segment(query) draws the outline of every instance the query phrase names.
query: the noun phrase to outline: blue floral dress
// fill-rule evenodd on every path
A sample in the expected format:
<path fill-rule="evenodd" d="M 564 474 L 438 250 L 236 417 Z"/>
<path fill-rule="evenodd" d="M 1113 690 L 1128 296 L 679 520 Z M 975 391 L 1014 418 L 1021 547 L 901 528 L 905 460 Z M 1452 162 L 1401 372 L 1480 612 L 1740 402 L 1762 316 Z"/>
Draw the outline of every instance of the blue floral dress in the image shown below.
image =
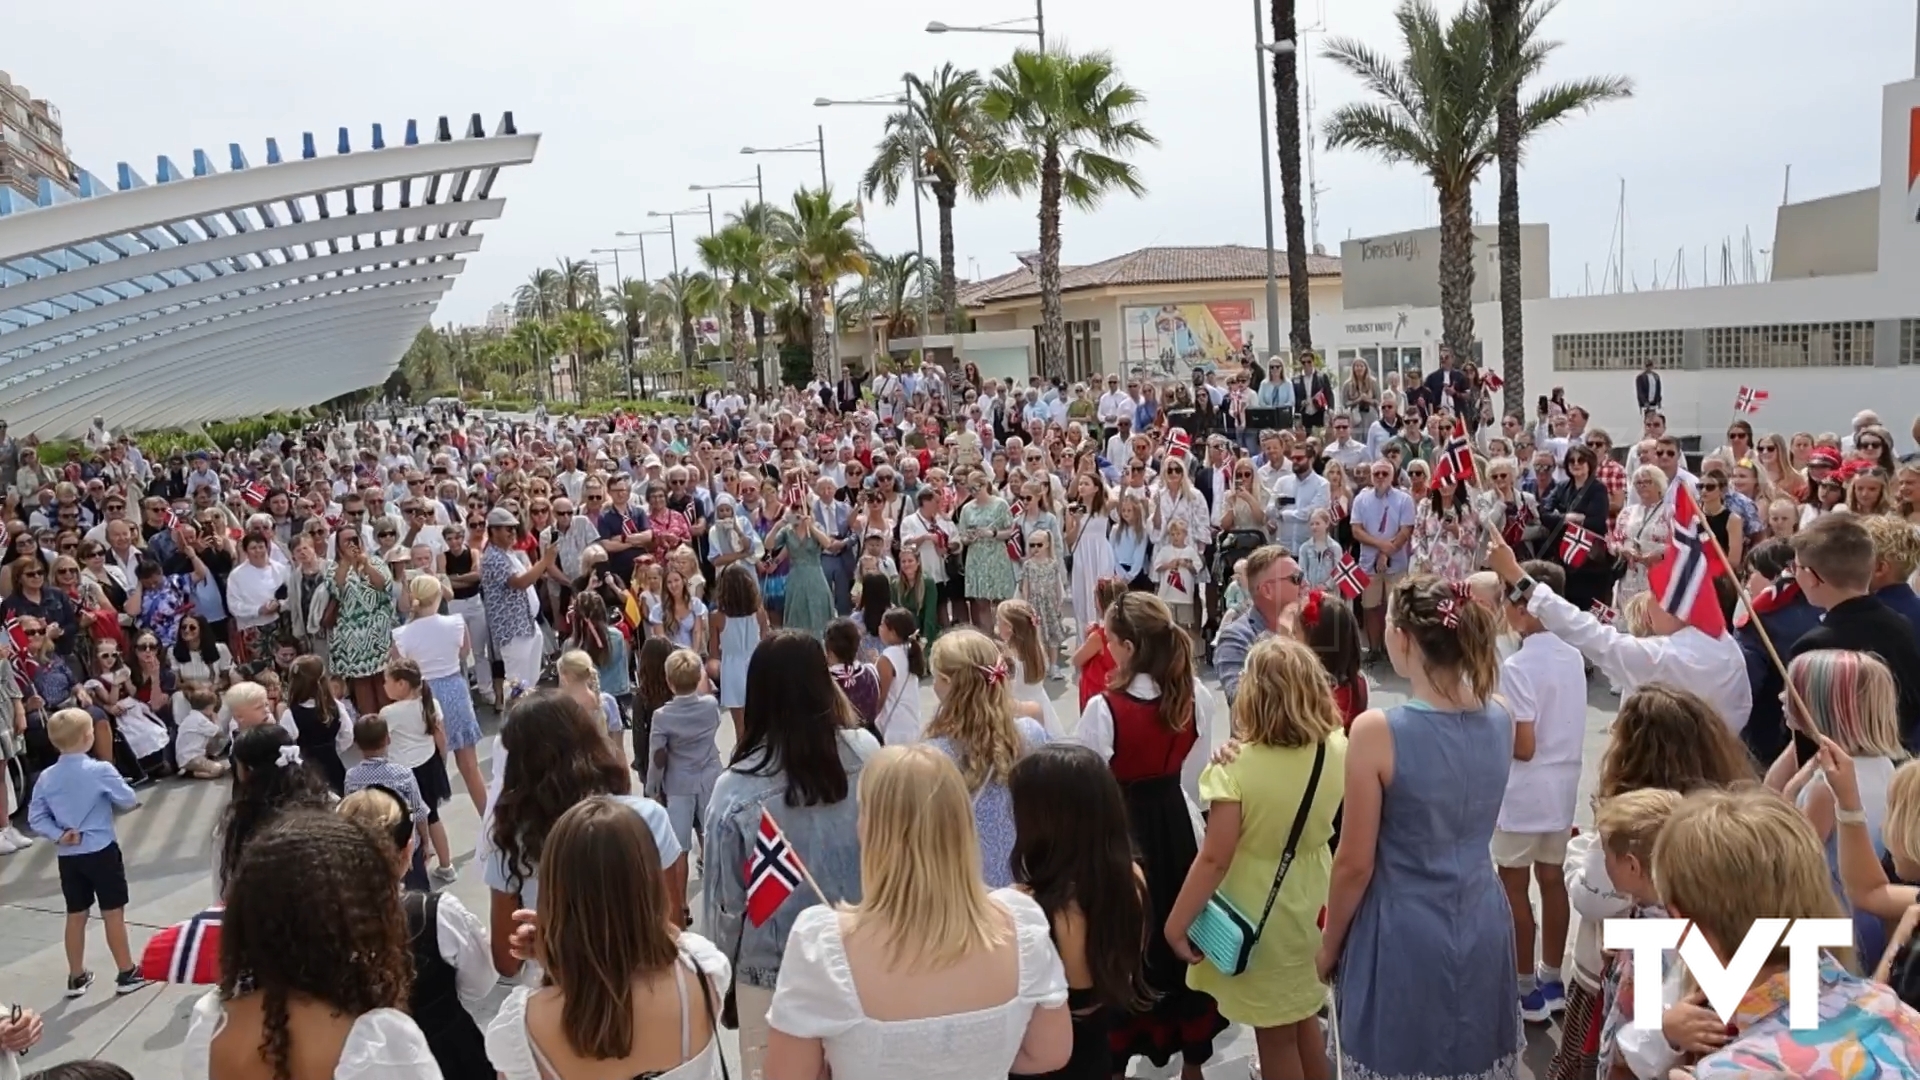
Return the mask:
<path fill-rule="evenodd" d="M 973 810 L 982 858 L 983 876 L 989 888 L 1003 888 L 1013 884 L 1010 861 L 1015 835 L 1010 792 L 1004 783 L 990 779 L 973 793 Z M 1016 716 L 1013 720 L 1023 740 L 1022 756 L 1050 740 L 1046 730 L 1039 722 L 1024 716 Z M 925 741 L 951 758 L 964 769 L 960 752 L 948 738 L 936 737 Z"/>
<path fill-rule="evenodd" d="M 1004 541 L 992 536 L 967 541 L 964 578 L 967 599 L 999 601 L 1013 597 L 1016 586 L 1016 567 Z M 958 525 L 963 537 L 975 532 L 986 534 L 1012 528 L 1013 522 L 1007 503 L 997 496 L 984 501 L 972 499 L 961 510 Z"/>

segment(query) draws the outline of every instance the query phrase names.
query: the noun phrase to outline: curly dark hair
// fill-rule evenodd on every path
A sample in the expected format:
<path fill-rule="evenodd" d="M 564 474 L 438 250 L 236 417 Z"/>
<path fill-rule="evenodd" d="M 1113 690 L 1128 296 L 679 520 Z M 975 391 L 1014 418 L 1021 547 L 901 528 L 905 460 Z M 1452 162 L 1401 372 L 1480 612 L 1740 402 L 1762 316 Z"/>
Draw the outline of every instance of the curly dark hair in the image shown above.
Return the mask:
<path fill-rule="evenodd" d="M 1659 681 L 1643 685 L 1621 702 L 1600 767 L 1595 798 L 1609 798 L 1635 790 L 1654 788 L 1686 793 L 1702 787 L 1723 788 L 1758 778 L 1744 745 L 1727 728 L 1716 710 L 1697 693 Z"/>
<path fill-rule="evenodd" d="M 319 809 L 285 813 L 250 842 L 231 881 L 222 922 L 220 995 L 225 1001 L 250 992 L 262 994 L 262 1035 L 259 1050 L 276 1080 L 290 1080 L 291 1036 L 288 1024 L 288 1000 L 296 994 L 354 1018 L 377 1008 L 406 1008 L 413 974 L 406 924 L 399 900 L 399 870 L 385 842 L 363 826 Z"/>
<path fill-rule="evenodd" d="M 217 883 L 223 896 L 239 867 L 244 850 L 261 830 L 283 812 L 298 809 L 326 809 L 330 792 L 316 773 L 302 764 L 279 764 L 280 750 L 293 744 L 293 739 L 279 724 L 271 722 L 241 731 L 233 740 L 232 794 L 217 831 L 219 859 Z"/>
<path fill-rule="evenodd" d="M 548 832 L 561 815 L 585 798 L 602 794 L 625 795 L 631 791 L 630 772 L 620 763 L 607 736 L 604 719 L 559 690 L 542 690 L 522 697 L 510 708 L 499 739 L 508 756 L 500 794 L 493 811 L 492 842 L 503 857 L 509 878 L 519 886 L 534 880 Z"/>

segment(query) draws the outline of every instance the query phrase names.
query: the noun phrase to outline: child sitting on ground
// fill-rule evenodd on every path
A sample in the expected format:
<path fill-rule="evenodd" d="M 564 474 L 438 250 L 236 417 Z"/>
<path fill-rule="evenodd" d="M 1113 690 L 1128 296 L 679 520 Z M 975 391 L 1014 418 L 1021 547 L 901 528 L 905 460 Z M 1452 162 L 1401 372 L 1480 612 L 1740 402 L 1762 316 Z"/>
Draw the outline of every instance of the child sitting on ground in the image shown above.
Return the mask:
<path fill-rule="evenodd" d="M 175 740 L 175 758 L 182 774 L 197 779 L 213 779 L 225 776 L 230 768 L 226 760 L 229 738 L 216 719 L 222 698 L 206 683 L 188 683 L 181 694 L 189 709 L 178 722 Z"/>
<path fill-rule="evenodd" d="M 109 951 L 117 969 L 115 995 L 130 993 L 144 985 L 129 948 L 125 916 L 129 893 L 122 853 L 115 834 L 114 814 L 136 808 L 137 796 L 112 763 L 90 757 L 95 739 L 94 719 L 84 709 L 70 708 L 56 712 L 47 720 L 47 737 L 61 757 L 38 776 L 29 805 L 29 824 L 33 831 L 57 843 L 60 886 L 66 909 L 65 947 L 69 973 L 64 996 L 74 999 L 86 993 L 95 979 L 84 966 L 86 926 L 91 908 L 99 906 Z"/>

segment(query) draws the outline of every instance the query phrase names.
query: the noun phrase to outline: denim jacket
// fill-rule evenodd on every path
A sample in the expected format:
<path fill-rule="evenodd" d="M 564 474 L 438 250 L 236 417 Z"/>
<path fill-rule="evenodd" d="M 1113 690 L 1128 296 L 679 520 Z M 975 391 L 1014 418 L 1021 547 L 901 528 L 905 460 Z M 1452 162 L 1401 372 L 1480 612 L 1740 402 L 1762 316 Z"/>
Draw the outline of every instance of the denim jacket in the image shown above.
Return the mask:
<path fill-rule="evenodd" d="M 842 732 L 841 757 L 849 775 L 849 796 L 837 804 L 795 807 L 785 804 L 785 771 L 755 776 L 737 765 L 722 773 L 713 789 L 706 825 L 706 865 L 712 874 L 705 887 L 705 924 L 712 940 L 731 960 L 735 978 L 743 984 L 771 990 L 776 983 L 788 935 L 803 909 L 821 903 L 857 903 L 861 898 L 860 852 L 857 829 L 859 772 L 879 746 L 870 733 L 858 729 Z M 744 875 L 758 832 L 762 805 L 769 810 L 797 856 L 828 896 L 819 898 L 804 882 L 764 926 L 755 927 L 745 920 L 746 886 Z"/>

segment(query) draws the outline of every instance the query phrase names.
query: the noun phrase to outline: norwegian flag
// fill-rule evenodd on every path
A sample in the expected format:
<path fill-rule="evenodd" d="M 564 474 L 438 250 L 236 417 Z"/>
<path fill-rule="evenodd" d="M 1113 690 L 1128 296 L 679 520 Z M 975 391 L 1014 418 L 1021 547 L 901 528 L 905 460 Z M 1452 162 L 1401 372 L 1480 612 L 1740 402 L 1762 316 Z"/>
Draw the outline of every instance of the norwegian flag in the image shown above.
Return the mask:
<path fill-rule="evenodd" d="M 1561 560 L 1570 568 L 1577 568 L 1583 565 L 1594 548 L 1601 540 L 1601 535 L 1569 522 L 1566 526 L 1559 548 Z"/>
<path fill-rule="evenodd" d="M 1351 556 L 1344 556 L 1336 568 L 1336 583 L 1342 596 L 1349 600 L 1360 597 L 1365 591 L 1370 583 L 1370 576 L 1358 566 Z"/>
<path fill-rule="evenodd" d="M 1595 600 L 1589 610 L 1599 622 L 1608 625 L 1614 624 L 1618 617 L 1618 611 L 1601 600 Z"/>
<path fill-rule="evenodd" d="M 1324 411 L 1328 405 L 1328 397 L 1325 391 L 1319 391 L 1313 395 L 1312 402 L 1317 411 Z"/>
<path fill-rule="evenodd" d="M 1504 380 L 1497 374 L 1490 372 L 1486 372 L 1482 374 L 1481 382 L 1483 386 L 1490 391 L 1499 391 L 1504 384 Z"/>
<path fill-rule="evenodd" d="M 270 494 L 270 488 L 265 482 L 255 481 L 242 489 L 241 494 L 243 500 L 248 507 L 257 510 L 264 506 Z"/>
<path fill-rule="evenodd" d="M 805 873 L 798 857 L 789 844 L 777 823 L 763 805 L 754 851 L 748 863 L 746 876 L 748 882 L 745 915 L 755 928 L 764 925 L 787 899 L 797 891 L 805 878 Z"/>
<path fill-rule="evenodd" d="M 170 506 L 164 511 L 163 524 L 163 528 L 170 530 L 177 528 L 182 524 L 182 520 Z"/>
<path fill-rule="evenodd" d="M 221 934 L 223 907 L 216 906 L 197 913 L 189 920 L 161 930 L 150 939 L 143 950 L 139 966 L 141 977 L 150 982 L 196 985 L 217 985 L 220 981 Z"/>
<path fill-rule="evenodd" d="M 1009 557 L 1017 563 L 1023 560 L 1026 556 L 1026 544 L 1024 529 L 1016 527 L 1015 534 L 1006 541 L 1006 549 Z M 1016 525 L 1023 512 L 1023 503 L 1015 502 L 1009 509 L 1010 515 L 1016 519 Z"/>
<path fill-rule="evenodd" d="M 1675 493 L 1667 558 L 1654 564 L 1649 571 L 1649 584 L 1664 609 L 1711 636 L 1720 637 L 1727 629 L 1712 580 L 1730 570 L 1707 530 L 1705 520 L 1686 485 L 1680 484 Z"/>
<path fill-rule="evenodd" d="M 1740 386 L 1737 394 L 1734 409 L 1735 414 L 1756 414 L 1760 410 L 1760 406 L 1769 400 L 1769 391 L 1745 386 Z"/>
<path fill-rule="evenodd" d="M 1524 540 L 1527 523 L 1524 505 L 1510 504 L 1505 515 L 1502 530 L 1502 537 L 1509 547 L 1518 547 Z"/>
<path fill-rule="evenodd" d="M 1456 417 L 1453 433 L 1434 469 L 1433 478 L 1436 483 L 1450 477 L 1457 483 L 1469 483 L 1475 480 L 1475 470 L 1470 441 L 1463 420 Z"/>
<path fill-rule="evenodd" d="M 1743 605 L 1735 614 L 1735 629 L 1747 626 L 1754 614 L 1762 616 L 1776 612 L 1790 605 L 1801 596 L 1800 588 L 1790 569 L 1785 570 L 1760 593 L 1750 598 L 1749 605 Z"/>
<path fill-rule="evenodd" d="M 1186 588 L 1183 575 L 1177 567 L 1169 569 L 1166 582 L 1171 588 L 1184 594 Z"/>
<path fill-rule="evenodd" d="M 30 639 L 21 620 L 16 616 L 4 624 L 12 654 L 8 672 L 22 697 L 32 696 L 32 680 L 39 670 L 39 664 L 32 656 Z"/>
<path fill-rule="evenodd" d="M 621 525 L 623 537 L 631 537 L 642 531 L 632 517 L 630 512 L 623 512 Z"/>

